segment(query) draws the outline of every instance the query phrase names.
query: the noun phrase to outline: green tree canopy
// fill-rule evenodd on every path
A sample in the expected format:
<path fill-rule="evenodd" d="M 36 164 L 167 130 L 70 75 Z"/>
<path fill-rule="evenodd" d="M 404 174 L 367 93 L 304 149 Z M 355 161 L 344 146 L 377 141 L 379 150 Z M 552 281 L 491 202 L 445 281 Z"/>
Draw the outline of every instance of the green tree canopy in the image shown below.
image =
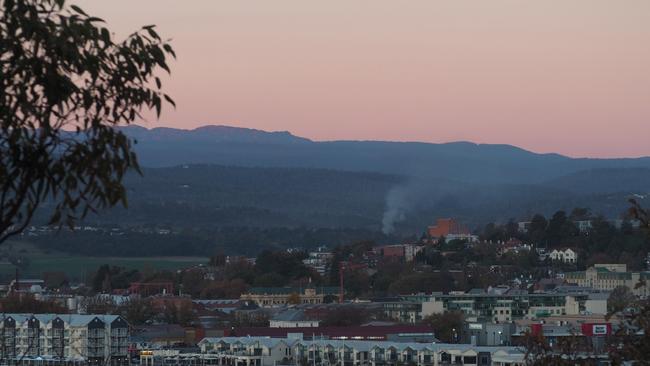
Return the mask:
<path fill-rule="evenodd" d="M 457 311 L 453 311 L 440 314 L 433 314 L 424 319 L 424 323 L 430 325 L 434 330 L 435 337 L 440 340 L 447 343 L 455 343 L 459 341 L 464 323 L 464 313 Z"/>

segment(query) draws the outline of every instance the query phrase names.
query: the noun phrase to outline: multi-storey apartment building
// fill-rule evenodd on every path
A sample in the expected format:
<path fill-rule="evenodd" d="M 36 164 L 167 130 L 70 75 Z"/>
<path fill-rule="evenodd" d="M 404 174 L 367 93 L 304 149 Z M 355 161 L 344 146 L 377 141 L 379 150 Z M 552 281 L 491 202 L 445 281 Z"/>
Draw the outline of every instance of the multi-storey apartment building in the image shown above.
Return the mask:
<path fill-rule="evenodd" d="M 317 251 L 311 252 L 308 254 L 308 258 L 304 259 L 303 262 L 305 265 L 315 270 L 319 275 L 324 276 L 330 271 L 331 261 L 334 256 L 332 252 L 328 251 L 326 247 L 319 247 Z"/>
<path fill-rule="evenodd" d="M 202 353 L 196 358 L 211 360 L 210 364 L 248 366 L 270 366 L 278 364 L 298 364 L 338 366 L 395 366 L 399 365 L 432 366 L 457 364 L 482 366 L 495 365 L 524 365 L 524 354 L 521 349 L 513 347 L 484 347 L 465 344 L 407 343 L 380 341 L 336 340 L 318 339 L 307 341 L 301 339 L 249 337 L 240 338 L 224 337 L 222 338 L 206 338 L 199 342 Z"/>
<path fill-rule="evenodd" d="M 127 323 L 122 317 L 115 315 L 80 315 L 58 314 L 2 314 L 0 318 L 0 358 L 4 361 L 11 364 L 29 363 L 35 359 L 45 360 L 62 363 L 80 361 L 89 363 L 100 364 L 120 365 L 128 363 L 128 346 L 129 328 Z"/>
<path fill-rule="evenodd" d="M 610 291 L 618 287 L 627 287 L 637 296 L 643 298 L 647 298 L 650 293 L 650 272 L 628 272 L 625 264 L 596 264 L 585 271 L 573 272 L 565 273 L 564 278 L 569 283 L 577 284 L 580 286 L 586 286 L 601 290 Z"/>
<path fill-rule="evenodd" d="M 587 313 L 606 313 L 606 298 L 600 293 L 581 292 L 568 294 L 564 293 L 518 294 L 492 294 L 456 293 L 446 294 L 436 293 L 428 295 L 421 294 L 403 297 L 403 301 L 391 302 L 384 303 L 384 314 L 393 319 L 406 322 L 414 322 L 433 314 L 439 314 L 448 311 L 462 311 L 467 318 L 481 321 L 510 322 L 517 319 L 527 319 L 545 317 L 555 315 L 573 315 Z"/>

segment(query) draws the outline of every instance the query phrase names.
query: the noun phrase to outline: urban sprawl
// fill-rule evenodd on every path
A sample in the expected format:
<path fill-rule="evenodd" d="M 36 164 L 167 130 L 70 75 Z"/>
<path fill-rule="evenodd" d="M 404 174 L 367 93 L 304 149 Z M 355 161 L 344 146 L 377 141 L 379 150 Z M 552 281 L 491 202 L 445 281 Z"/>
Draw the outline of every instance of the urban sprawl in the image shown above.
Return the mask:
<path fill-rule="evenodd" d="M 648 237 L 636 220 L 608 220 L 590 214 L 587 210 L 577 209 L 570 213 L 559 211 L 548 219 L 538 214 L 526 221 L 490 224 L 479 230 L 469 230 L 459 219 L 440 218 L 420 236 L 391 246 L 362 242 L 341 246 L 323 246 L 310 250 L 297 248 L 263 252 L 252 258 L 217 253 L 206 263 L 175 271 L 145 269 L 135 270 L 108 265 L 100 267 L 83 283 L 74 283 L 62 273 L 47 272 L 40 278 L 23 278 L 19 271 L 3 288 L 0 353 L 6 365 L 66 365 L 99 364 L 272 366 L 287 365 L 393 366 L 402 365 L 527 365 L 535 340 L 543 339 L 550 353 L 562 354 L 570 343 L 575 357 L 591 364 L 609 363 L 610 340 L 635 311 L 635 304 L 648 298 Z"/>

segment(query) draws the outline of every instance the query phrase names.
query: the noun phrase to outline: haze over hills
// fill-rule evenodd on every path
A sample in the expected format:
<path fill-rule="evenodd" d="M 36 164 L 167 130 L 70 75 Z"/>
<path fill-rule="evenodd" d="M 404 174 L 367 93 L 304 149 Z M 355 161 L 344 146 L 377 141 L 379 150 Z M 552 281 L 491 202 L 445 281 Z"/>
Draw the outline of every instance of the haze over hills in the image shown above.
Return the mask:
<path fill-rule="evenodd" d="M 628 197 L 642 199 L 650 193 L 650 159 L 575 159 L 555 154 L 537 154 L 509 145 L 481 145 L 464 142 L 441 144 L 360 141 L 315 142 L 283 132 L 275 133 L 222 126 L 211 126 L 189 131 L 164 128 L 150 130 L 133 126 L 125 129 L 127 133 L 138 140 L 137 148 L 144 175 L 130 174 L 126 177 L 129 209 L 117 208 L 89 217 L 85 224 L 107 227 L 137 228 L 125 237 L 89 233 L 40 238 L 37 244 L 57 249 L 74 248 L 74 252 L 103 255 L 118 252 L 122 255 L 149 255 L 212 254 L 216 246 L 229 253 L 254 255 L 260 249 L 341 244 L 356 240 L 391 242 L 405 236 L 418 236 L 438 217 L 456 217 L 474 230 L 490 222 L 505 222 L 510 219 L 527 220 L 536 212 L 549 216 L 556 211 L 584 207 L 610 218 L 620 218 L 629 206 Z M 156 232 L 156 228 L 170 229 L 177 234 L 167 237 L 150 236 L 145 232 Z M 142 245 L 133 247 L 130 240 L 138 240 Z"/>
<path fill-rule="evenodd" d="M 576 159 L 556 154 L 536 154 L 514 146 L 460 142 L 437 144 L 413 142 L 349 141 L 316 142 L 284 132 L 272 132 L 224 126 L 207 126 L 191 130 L 164 128 L 147 129 L 137 126 L 124 128 L 127 134 L 138 140 L 137 149 L 142 165 L 150 168 L 141 181 L 134 177 L 130 187 L 141 192 L 135 195 L 134 206 L 145 200 L 168 199 L 174 202 L 196 202 L 197 206 L 260 209 L 247 220 L 237 214 L 239 222 L 254 226 L 297 225 L 330 227 L 345 226 L 390 230 L 399 221 L 405 230 L 412 232 L 441 216 L 458 216 L 474 224 L 511 218 L 523 219 L 537 212 L 550 213 L 556 210 L 583 206 L 611 217 L 618 217 L 627 206 L 626 197 L 650 191 L 650 158 L 622 159 Z M 222 217 L 216 222 L 237 224 Z M 173 168 L 176 165 L 193 165 L 185 169 Z"/>
<path fill-rule="evenodd" d="M 583 170 L 602 168 L 650 168 L 650 158 L 618 159 L 576 159 L 554 154 L 537 154 L 509 145 L 476 144 L 467 142 L 440 143 L 361 141 L 335 141 L 317 142 L 295 136 L 287 132 L 272 132 L 223 126 L 207 126 L 191 130 L 164 128 L 147 129 L 137 126 L 129 126 L 123 130 L 138 141 L 136 148 L 142 165 L 150 167 L 166 167 L 184 164 L 213 164 L 258 167 L 286 167 L 319 168 L 354 171 L 365 171 L 421 177 L 442 177 L 465 182 L 530 184 L 541 183 Z"/>

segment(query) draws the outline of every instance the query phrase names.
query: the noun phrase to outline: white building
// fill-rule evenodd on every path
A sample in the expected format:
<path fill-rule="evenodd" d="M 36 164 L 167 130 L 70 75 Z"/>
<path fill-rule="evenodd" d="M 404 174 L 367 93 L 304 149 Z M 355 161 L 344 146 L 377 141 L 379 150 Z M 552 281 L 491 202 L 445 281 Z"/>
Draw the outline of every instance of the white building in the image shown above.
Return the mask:
<path fill-rule="evenodd" d="M 333 257 L 333 253 L 329 252 L 326 247 L 319 247 L 317 251 L 309 253 L 308 258 L 304 259 L 303 262 L 305 265 L 313 269 L 322 276 L 326 275 L 330 269 L 331 261 Z"/>
<path fill-rule="evenodd" d="M 585 233 L 589 232 L 592 228 L 592 221 L 590 220 L 578 220 L 573 222 L 575 223 L 581 233 Z"/>
<path fill-rule="evenodd" d="M 223 337 L 221 338 L 205 338 L 199 342 L 202 354 L 197 358 L 215 360 L 214 365 L 259 366 L 272 366 L 280 364 L 332 365 L 351 366 L 386 366 L 397 365 L 432 366 L 458 364 L 467 365 L 523 365 L 525 355 L 522 349 L 515 347 L 500 346 L 485 347 L 466 344 L 408 343 L 383 341 L 335 340 L 316 339 L 307 341 L 299 338 L 235 337 Z"/>
<path fill-rule="evenodd" d="M 518 231 L 523 233 L 527 233 L 529 230 L 531 223 L 530 221 L 521 221 L 523 222 L 518 222 Z"/>
<path fill-rule="evenodd" d="M 553 261 L 557 261 L 567 263 L 576 263 L 577 259 L 577 253 L 569 247 L 564 249 L 555 249 L 549 253 L 548 257 Z"/>
<path fill-rule="evenodd" d="M 292 328 L 315 327 L 319 327 L 319 320 L 311 319 L 305 315 L 304 311 L 297 309 L 289 309 L 282 312 L 273 317 L 269 322 L 269 327 L 274 328 Z"/>
<path fill-rule="evenodd" d="M 460 240 L 465 241 L 469 243 L 474 243 L 478 242 L 479 238 L 477 235 L 475 235 L 468 233 L 451 233 L 446 236 L 445 237 L 445 242 L 447 243 L 454 240 Z"/>
<path fill-rule="evenodd" d="M 128 324 L 122 317 L 115 315 L 80 315 L 58 314 L 2 314 L 0 320 L 0 334 L 2 338 L 2 343 L 0 349 L 0 356 L 3 360 L 7 360 L 11 363 L 19 362 L 27 362 L 34 359 L 47 360 L 54 362 L 89 362 L 102 363 L 108 365 L 128 365 L 128 348 L 129 328 Z"/>

